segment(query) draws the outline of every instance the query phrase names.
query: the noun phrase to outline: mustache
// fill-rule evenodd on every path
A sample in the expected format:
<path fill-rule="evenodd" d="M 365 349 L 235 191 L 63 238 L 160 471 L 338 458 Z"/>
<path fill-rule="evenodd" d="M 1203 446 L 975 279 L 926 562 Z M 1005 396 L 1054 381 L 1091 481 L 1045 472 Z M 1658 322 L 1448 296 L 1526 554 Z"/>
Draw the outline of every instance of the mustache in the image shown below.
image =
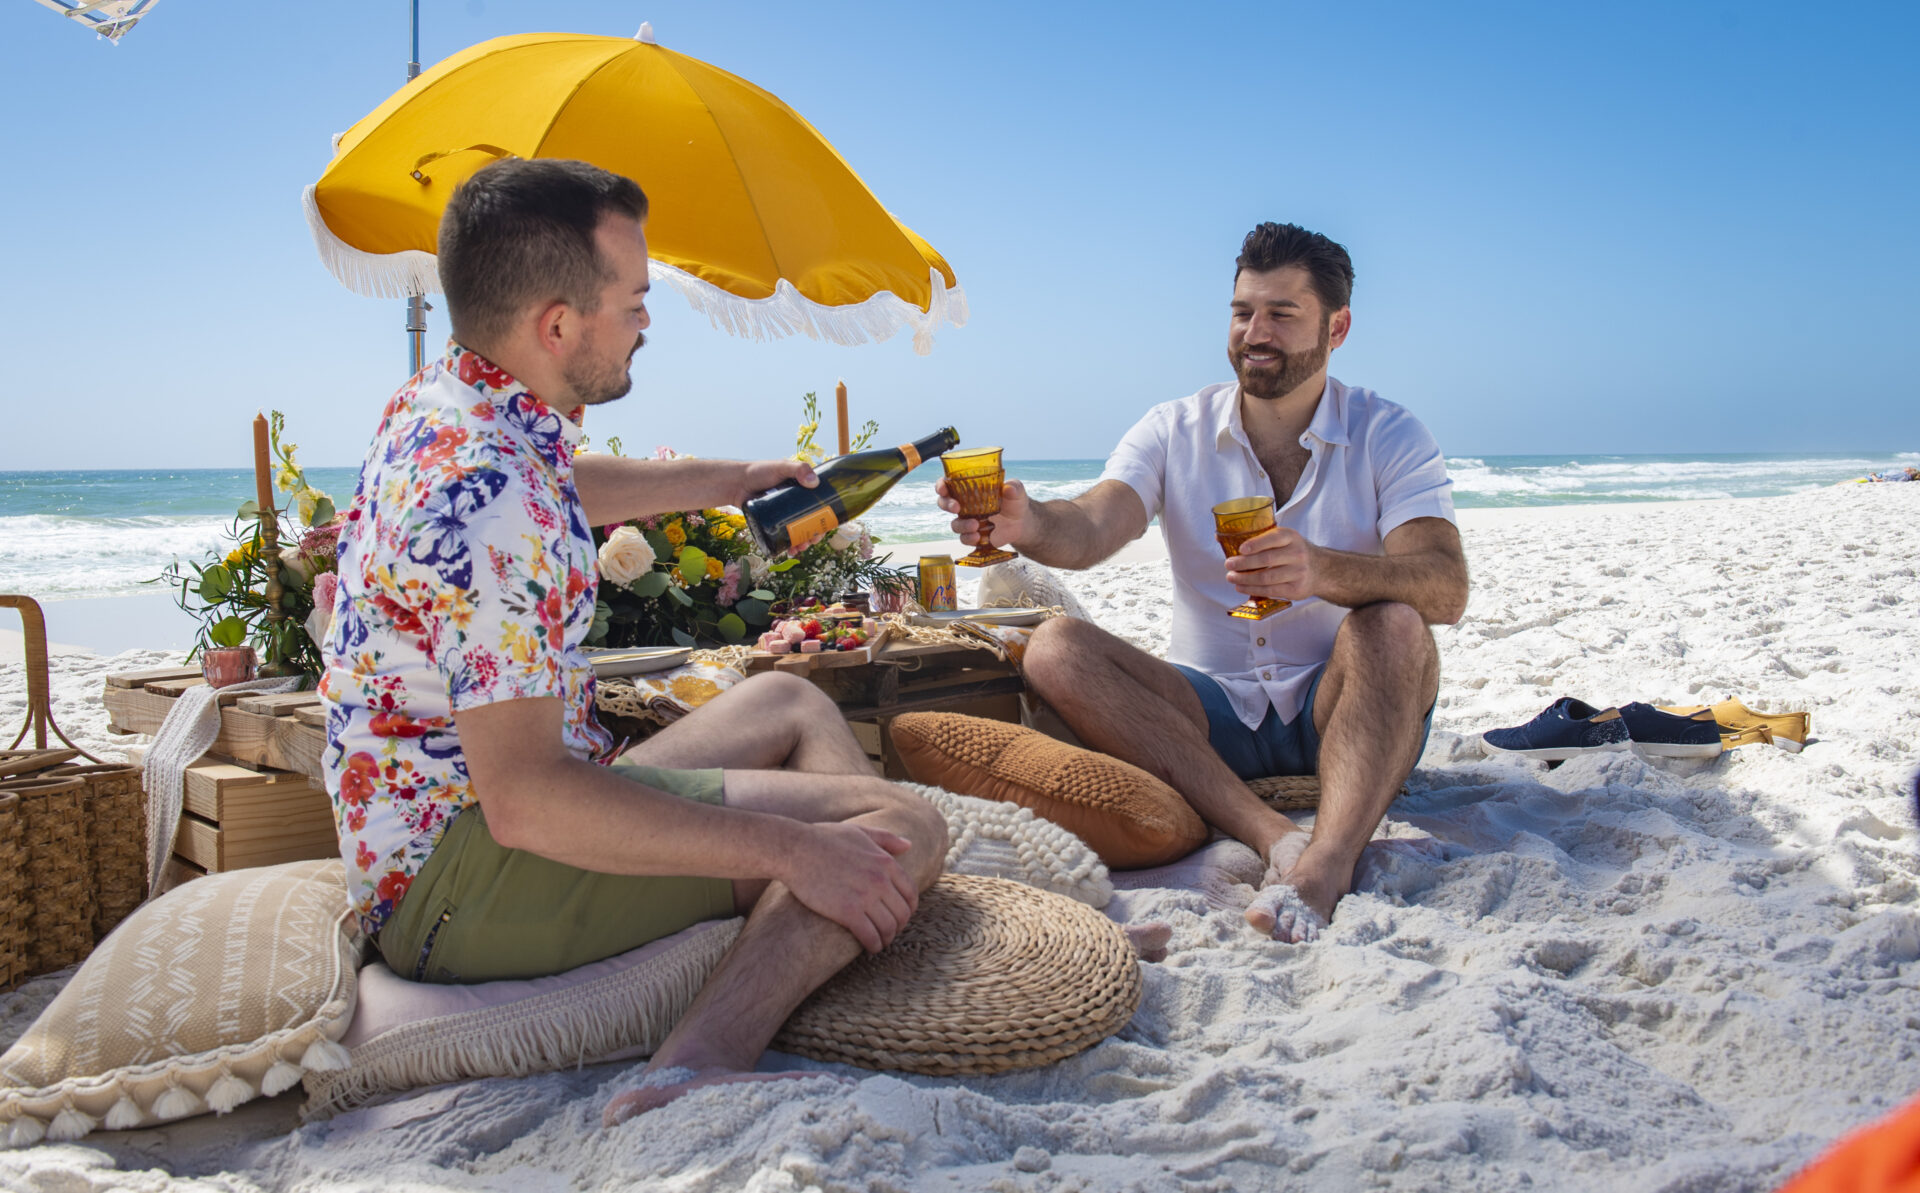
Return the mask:
<path fill-rule="evenodd" d="M 636 340 L 630 356 L 638 351 L 646 345 L 646 336 L 644 332 L 636 334 Z"/>

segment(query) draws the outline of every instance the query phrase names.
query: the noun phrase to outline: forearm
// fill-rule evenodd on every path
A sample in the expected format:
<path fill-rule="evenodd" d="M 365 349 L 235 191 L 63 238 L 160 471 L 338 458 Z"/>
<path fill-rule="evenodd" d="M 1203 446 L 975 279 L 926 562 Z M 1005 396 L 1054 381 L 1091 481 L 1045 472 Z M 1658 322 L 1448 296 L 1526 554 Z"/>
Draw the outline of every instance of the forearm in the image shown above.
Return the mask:
<path fill-rule="evenodd" d="M 491 832 L 499 843 L 582 869 L 605 873 L 763 879 L 779 877 L 804 826 L 786 818 L 705 804 L 647 787 L 608 769 L 571 756 L 497 778 L 498 790 L 477 792 Z"/>
<path fill-rule="evenodd" d="M 1046 566 L 1065 569 L 1083 569 L 1100 563 L 1124 545 L 1124 539 L 1109 544 L 1106 540 L 1115 536 L 1105 531 L 1091 513 L 1073 500 L 1032 501 L 1026 526 L 1013 546 L 1020 554 Z"/>
<path fill-rule="evenodd" d="M 1370 556 L 1315 546 L 1314 595 L 1336 605 L 1351 608 L 1383 601 L 1396 601 L 1413 607 L 1428 624 L 1453 624 L 1464 614 L 1469 589 L 1463 559 L 1445 551 Z"/>
<path fill-rule="evenodd" d="M 642 516 L 739 504 L 748 496 L 745 479 L 748 465 L 738 461 L 694 459 L 680 460 L 643 460 L 586 452 L 575 459 L 574 480 L 590 524 L 602 527 Z"/>

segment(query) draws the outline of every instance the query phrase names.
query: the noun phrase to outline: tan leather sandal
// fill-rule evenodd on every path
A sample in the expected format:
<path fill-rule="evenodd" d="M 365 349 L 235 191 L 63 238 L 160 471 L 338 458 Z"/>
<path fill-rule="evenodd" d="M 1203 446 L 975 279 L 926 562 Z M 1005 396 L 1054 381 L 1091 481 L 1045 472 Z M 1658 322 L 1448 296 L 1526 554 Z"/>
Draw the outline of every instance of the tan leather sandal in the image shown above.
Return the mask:
<path fill-rule="evenodd" d="M 1721 738 L 1726 749 L 1757 742 L 1771 744 L 1795 754 L 1802 749 L 1810 731 L 1810 715 L 1805 712 L 1774 714 L 1755 713 L 1737 699 L 1730 698 L 1712 706 L 1688 706 L 1662 707 L 1662 711 L 1687 716 L 1709 711 L 1724 731 Z"/>

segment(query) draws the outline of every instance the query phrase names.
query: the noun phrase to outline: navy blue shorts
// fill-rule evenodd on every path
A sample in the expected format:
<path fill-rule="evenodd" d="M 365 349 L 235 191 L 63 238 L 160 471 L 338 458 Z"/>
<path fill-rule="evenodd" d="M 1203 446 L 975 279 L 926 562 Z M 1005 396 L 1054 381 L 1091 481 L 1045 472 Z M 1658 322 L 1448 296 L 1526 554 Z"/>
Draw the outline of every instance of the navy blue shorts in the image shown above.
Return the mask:
<path fill-rule="evenodd" d="M 1184 665 L 1172 664 L 1190 683 L 1205 710 L 1209 726 L 1209 740 L 1218 755 L 1242 779 L 1316 774 L 1320 739 L 1314 724 L 1313 712 L 1319 684 L 1325 673 L 1324 665 L 1315 672 L 1299 714 L 1290 722 L 1282 721 L 1270 705 L 1258 729 L 1249 729 L 1239 718 L 1224 690 L 1210 675 Z M 1431 731 L 1433 709 L 1429 709 L 1425 719 L 1420 750 L 1422 754 Z"/>

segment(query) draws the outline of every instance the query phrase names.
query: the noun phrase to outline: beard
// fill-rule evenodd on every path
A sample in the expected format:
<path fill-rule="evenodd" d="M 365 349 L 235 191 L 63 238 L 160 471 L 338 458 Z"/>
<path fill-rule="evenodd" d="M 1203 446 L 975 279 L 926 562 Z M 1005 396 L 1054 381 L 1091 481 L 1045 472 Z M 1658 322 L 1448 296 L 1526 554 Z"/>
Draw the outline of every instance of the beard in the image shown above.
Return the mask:
<path fill-rule="evenodd" d="M 563 367 L 563 379 L 582 406 L 608 403 L 625 396 L 632 388 L 630 372 L 632 356 L 645 344 L 645 335 L 638 335 L 632 349 L 624 358 L 617 360 L 598 359 L 592 338 L 582 343 L 581 350 Z"/>
<path fill-rule="evenodd" d="M 1270 364 L 1251 366 L 1246 361 L 1247 348 L 1229 348 L 1229 361 L 1243 392 L 1257 399 L 1271 400 L 1283 397 L 1310 379 L 1326 366 L 1330 353 L 1330 319 L 1322 322 L 1315 348 L 1289 354 L 1273 347 L 1264 347 L 1265 351 L 1272 352 L 1278 358 Z"/>

